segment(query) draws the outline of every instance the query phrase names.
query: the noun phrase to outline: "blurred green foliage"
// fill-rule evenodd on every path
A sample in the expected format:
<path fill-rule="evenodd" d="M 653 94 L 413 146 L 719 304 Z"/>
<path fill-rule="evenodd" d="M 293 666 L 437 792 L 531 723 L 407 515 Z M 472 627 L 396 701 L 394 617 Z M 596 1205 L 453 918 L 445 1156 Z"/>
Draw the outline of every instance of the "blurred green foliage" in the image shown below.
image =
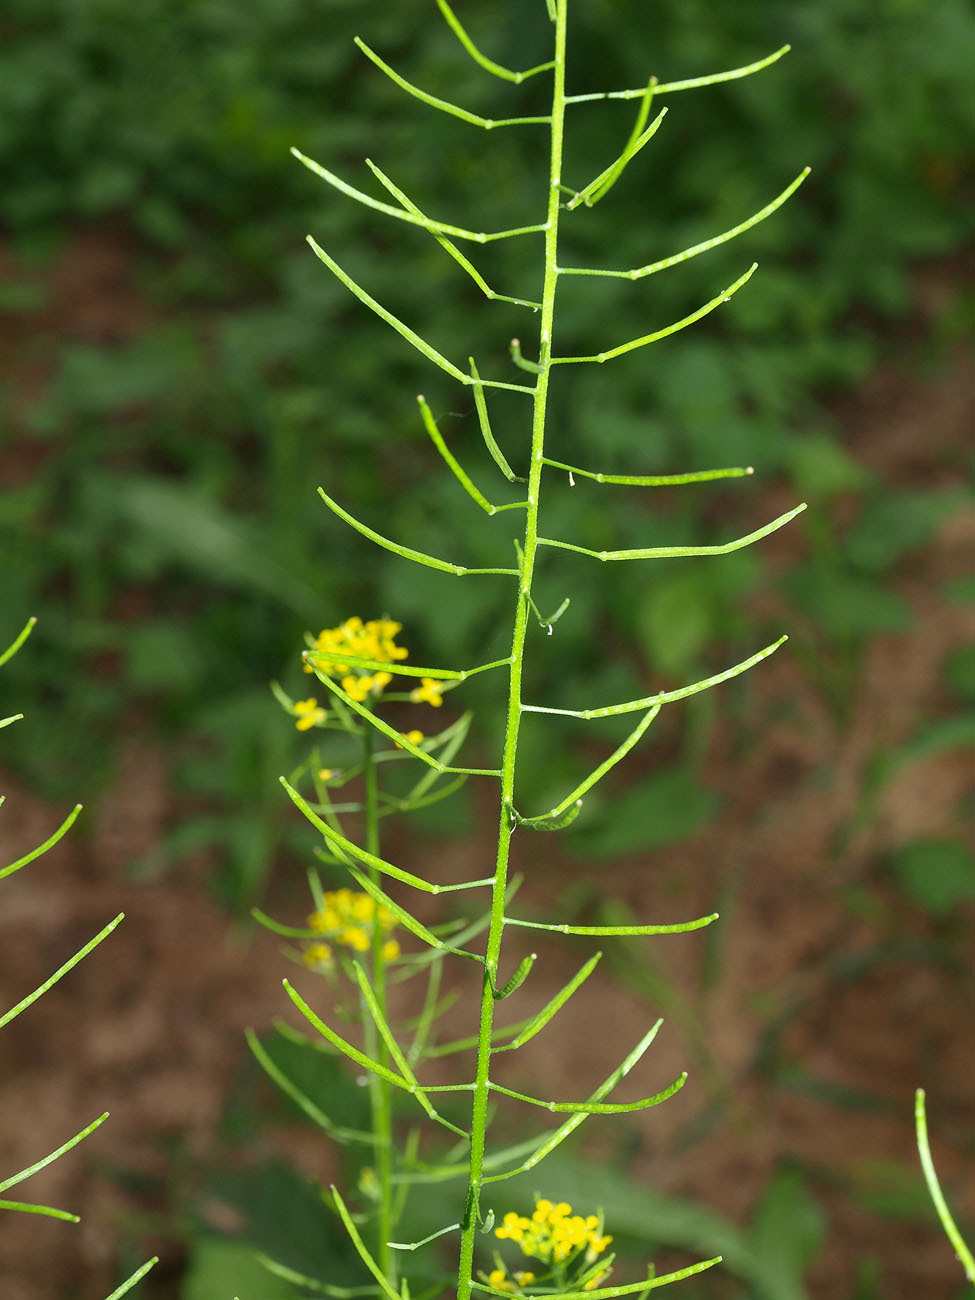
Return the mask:
<path fill-rule="evenodd" d="M 483 373 L 509 378 L 506 343 L 521 321 L 518 308 L 486 302 L 422 230 L 389 227 L 319 183 L 287 156 L 291 143 L 371 189 L 361 158 L 370 154 L 431 213 L 488 229 L 535 217 L 545 183 L 533 130 L 485 134 L 407 101 L 352 46 L 356 29 L 416 82 L 479 111 L 533 110 L 535 87 L 505 88 L 474 71 L 446 27 L 405 0 L 265 0 L 244 6 L 225 0 L 8 0 L 0 24 L 0 219 L 10 273 L 0 303 L 8 345 L 0 455 L 18 489 L 0 501 L 5 613 L 42 616 L 34 655 L 15 666 L 17 698 L 45 697 L 48 734 L 14 753 L 25 775 L 52 794 L 100 789 L 131 733 L 169 746 L 188 819 L 143 867 L 154 871 L 193 847 L 217 849 L 226 899 L 239 904 L 259 893 L 288 816 L 273 784 L 290 744 L 263 682 L 293 673 L 301 631 L 384 611 L 404 622 L 416 657 L 435 663 L 493 658 L 504 584 L 461 585 L 382 556 L 322 510 L 317 483 L 398 539 L 474 564 L 509 556 L 509 535 L 461 496 L 425 441 L 411 395 L 422 385 L 447 436 L 487 482 L 493 470 L 478 449 L 469 394 L 443 382 L 319 266 L 300 240 L 308 229 L 374 294 L 452 357 L 475 353 Z M 822 402 L 878 364 L 889 324 L 912 314 L 912 272 L 923 260 L 951 256 L 966 236 L 962 183 L 973 32 L 965 0 L 809 0 L 729 6 L 695 0 L 647 11 L 644 0 L 593 0 L 569 75 L 577 90 L 632 86 L 735 66 L 790 40 L 794 53 L 759 77 L 673 98 L 665 127 L 605 203 L 573 220 L 569 263 L 638 266 L 734 224 L 765 203 L 807 162 L 814 174 L 787 209 L 722 249 L 642 283 L 567 280 L 560 309 L 563 346 L 613 344 L 687 313 L 757 258 L 757 280 L 705 324 L 604 371 L 559 376 L 554 455 L 638 474 L 751 462 L 754 480 L 650 493 L 581 483 L 570 494 L 551 482 L 545 530 L 596 545 L 630 546 L 731 536 L 762 522 L 769 481 L 812 499 L 800 560 L 781 577 L 782 593 L 800 615 L 797 650 L 841 665 L 822 686 L 842 711 L 868 637 L 907 629 L 914 615 L 887 583 L 889 567 L 923 543 L 958 500 L 939 488 L 890 490 L 839 441 Z M 542 594 L 574 599 L 530 688 L 554 704 L 600 703 L 647 681 L 673 684 L 748 653 L 794 620 L 750 614 L 750 595 L 768 579 L 760 553 L 641 570 L 549 559 Z M 496 58 L 519 65 L 545 46 L 545 9 L 484 0 L 476 16 L 477 37 Z M 567 179 L 580 184 L 603 166 L 630 128 L 631 104 L 574 108 Z M 526 732 L 540 791 L 564 784 L 583 724 Z M 530 294 L 534 247 L 512 240 L 478 251 L 490 283 Z M 931 365 L 962 328 L 962 289 L 906 363 Z M 517 469 L 524 412 L 517 395 L 495 396 L 494 427 Z M 716 800 L 680 771 L 687 813 L 670 838 L 709 816 Z M 593 852 L 618 852 L 647 843 L 636 815 L 609 845 L 579 822 Z M 707 721 L 709 704 L 692 703 L 684 717 Z M 838 528 L 832 503 L 854 498 Z"/>

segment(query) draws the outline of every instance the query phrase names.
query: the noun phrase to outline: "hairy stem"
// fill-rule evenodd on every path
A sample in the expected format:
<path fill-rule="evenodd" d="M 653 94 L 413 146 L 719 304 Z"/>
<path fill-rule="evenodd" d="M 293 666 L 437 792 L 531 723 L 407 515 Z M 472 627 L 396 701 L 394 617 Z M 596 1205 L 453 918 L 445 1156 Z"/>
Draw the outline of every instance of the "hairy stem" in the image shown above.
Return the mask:
<path fill-rule="evenodd" d="M 392 1285 L 396 1285 L 396 1255 L 387 1244 L 393 1235 L 392 1206 L 393 1196 L 392 1171 L 392 1110 L 390 1085 L 385 1079 L 370 1075 L 371 1126 L 376 1138 L 376 1168 L 379 1196 L 376 1224 L 376 1250 L 379 1266 Z M 378 857 L 380 845 L 378 784 L 374 752 L 374 732 L 366 726 L 363 730 L 363 754 L 365 789 L 365 839 L 367 852 Z M 372 985 L 382 1016 L 386 1017 L 385 960 L 382 953 L 383 940 L 377 914 L 372 933 Z M 371 1017 L 364 1013 L 363 1018 L 367 1033 L 371 1032 L 375 1041 L 369 1044 L 370 1055 L 384 1066 L 388 1066 L 388 1050 L 376 1032 Z M 378 885 L 380 878 L 378 870 L 370 865 L 368 869 L 371 881 Z"/>
<path fill-rule="evenodd" d="M 473 1094 L 469 1183 L 461 1245 L 457 1300 L 470 1300 L 475 1234 L 478 1226 L 489 1092 L 489 1068 L 494 1009 L 494 996 L 504 924 L 504 898 L 507 882 L 517 748 L 522 709 L 521 688 L 524 651 L 538 532 L 538 517 L 555 300 L 557 281 L 557 247 L 565 101 L 565 50 L 568 0 L 558 0 L 556 16 L 548 206 L 545 230 L 545 261 L 538 357 L 539 371 L 535 387 L 527 509 L 510 659 L 507 722 L 502 764 L 500 817 L 496 866 L 481 1002 L 476 1074 Z"/>

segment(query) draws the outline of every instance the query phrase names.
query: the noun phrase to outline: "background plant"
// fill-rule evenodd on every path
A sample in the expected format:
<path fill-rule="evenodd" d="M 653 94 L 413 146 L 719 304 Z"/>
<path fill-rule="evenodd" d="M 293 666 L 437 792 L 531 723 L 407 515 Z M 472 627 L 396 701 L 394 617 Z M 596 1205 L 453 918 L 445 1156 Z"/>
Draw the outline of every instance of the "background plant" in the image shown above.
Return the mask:
<path fill-rule="evenodd" d="M 27 994 L 0 1016 L 0 1030 L 7 1025 L 36 1002 L 76 966 L 116 928 L 123 918 L 123 914 L 119 914 L 76 953 L 71 956 L 40 986 Z M 68 1153 L 99 1128 L 108 1117 L 107 1111 L 88 1124 L 56 1148 L 27 1167 L 0 1179 L 0 1195 L 26 1181 Z M 0 869 L 0 879 L 5 879 L 38 859 L 55 846 L 73 824 L 81 810 L 81 805 L 76 805 L 58 828 L 40 845 Z M 0 1201 L 0 1211 L 39 1215 L 76 1223 L 80 1220 L 76 1214 L 44 1204 L 9 1199 L 4 1196 Z M 107 1300 L 120 1300 L 159 1262 L 154 1258 L 144 1264 L 112 1291 Z M 20 633 L 0 655 L 0 668 L 4 667 L 20 649 L 33 631 L 35 621 L 31 618 Z M 0 730 L 23 719 L 23 714 L 14 714 L 0 719 Z M 25 1116 L 29 1113 L 29 1100 L 24 1098 Z M 1 807 L 6 796 L 0 796 Z M 38 1268 L 44 1267 L 38 1259 Z"/>

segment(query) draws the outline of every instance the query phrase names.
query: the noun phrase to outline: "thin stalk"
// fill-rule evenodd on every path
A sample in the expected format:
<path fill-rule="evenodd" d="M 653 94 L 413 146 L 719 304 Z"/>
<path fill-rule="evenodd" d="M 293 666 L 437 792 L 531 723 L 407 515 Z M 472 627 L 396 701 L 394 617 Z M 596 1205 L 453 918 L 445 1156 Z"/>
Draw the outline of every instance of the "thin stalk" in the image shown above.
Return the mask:
<path fill-rule="evenodd" d="M 457 1300 L 469 1300 L 471 1293 L 475 1235 L 478 1226 L 489 1096 L 489 1073 L 495 1000 L 494 993 L 502 940 L 512 820 L 509 811 L 513 803 L 517 749 L 522 708 L 521 693 L 523 660 L 537 542 L 540 489 L 543 466 L 546 411 L 550 371 L 555 298 L 558 280 L 557 251 L 565 106 L 565 55 L 568 0 L 558 0 L 556 12 L 548 208 L 545 229 L 545 264 L 540 321 L 538 359 L 539 373 L 535 384 L 528 499 L 510 658 L 507 722 L 502 764 L 498 844 L 489 933 L 486 948 L 472 1109 L 469 1181 L 460 1252 Z"/>
<path fill-rule="evenodd" d="M 392 1286 L 396 1287 L 397 1259 L 388 1244 L 393 1234 L 393 1160 L 391 1086 L 386 1080 L 370 1073 L 371 1128 L 376 1137 L 376 1171 L 379 1193 L 376 1227 L 376 1255 L 379 1266 Z M 380 846 L 379 793 L 374 751 L 375 737 L 371 728 L 363 728 L 363 742 L 365 847 L 370 854 L 378 857 Z M 378 921 L 378 906 L 373 926 L 371 960 L 372 987 L 383 1018 L 387 1010 L 385 961 L 382 951 L 384 941 Z M 377 1032 L 372 1018 L 364 1009 L 363 1018 L 369 1054 L 383 1065 L 389 1067 L 389 1051 Z M 378 886 L 380 876 L 377 867 L 368 865 L 370 882 Z"/>

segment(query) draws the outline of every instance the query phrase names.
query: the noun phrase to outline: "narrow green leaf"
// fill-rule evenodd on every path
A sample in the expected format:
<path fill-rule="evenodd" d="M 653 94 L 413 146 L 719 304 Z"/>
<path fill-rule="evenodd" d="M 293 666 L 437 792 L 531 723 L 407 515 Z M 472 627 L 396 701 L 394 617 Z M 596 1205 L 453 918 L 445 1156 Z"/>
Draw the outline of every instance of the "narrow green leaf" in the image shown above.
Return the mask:
<path fill-rule="evenodd" d="M 481 434 L 486 447 L 499 469 L 510 482 L 527 482 L 524 477 L 515 475 L 497 443 L 492 431 L 481 379 L 473 357 L 468 358 L 471 375 L 474 381 L 474 396 Z"/>
<path fill-rule="evenodd" d="M 755 226 L 771 215 L 789 199 L 810 173 L 811 168 L 807 166 L 799 174 L 782 192 L 762 208 L 744 221 L 718 235 L 684 249 L 678 253 L 639 268 L 621 271 L 586 268 L 558 268 L 558 275 L 568 275 L 626 279 L 635 281 L 682 263 L 698 255 L 726 243 Z"/>
<path fill-rule="evenodd" d="M 377 1030 L 388 1051 L 391 1058 L 410 1087 L 412 1093 L 429 1118 L 440 1124 L 465 1139 L 469 1137 L 467 1133 L 447 1120 L 436 1111 L 418 1080 L 388 1023 L 372 987 L 360 962 L 354 960 L 353 965 L 356 978 L 361 992 Z"/>
<path fill-rule="evenodd" d="M 454 1223 L 439 1230 L 416 1242 L 407 1244 L 390 1242 L 386 1243 L 391 1249 L 407 1251 L 412 1252 L 434 1240 L 449 1233 L 460 1230 L 461 1226 L 460 1223 Z"/>
<path fill-rule="evenodd" d="M 770 656 L 789 639 L 786 635 L 754 655 L 721 673 L 684 687 L 616 705 L 595 709 L 576 711 L 529 705 L 522 705 L 522 711 L 573 717 L 586 720 L 617 715 L 679 700 L 702 692 L 737 677 Z"/>
<path fill-rule="evenodd" d="M 577 812 L 581 807 L 581 797 L 586 793 L 632 750 L 657 716 L 662 706 L 658 704 L 652 707 L 615 751 L 558 804 L 544 816 L 558 819 L 567 809 L 571 812 L 574 808 Z"/>
<path fill-rule="evenodd" d="M 430 223 L 429 231 L 441 246 L 473 280 L 489 300 L 502 301 L 536 310 L 540 309 L 540 304 L 530 300 L 526 300 L 497 293 L 487 283 L 477 269 L 447 236 L 432 227 L 437 223 Z M 370 159 L 366 158 L 366 164 L 380 182 L 401 204 L 406 210 L 418 217 L 428 220 L 416 204 L 391 181 Z"/>
<path fill-rule="evenodd" d="M 761 60 L 724 72 L 696 78 L 658 84 L 654 90 L 657 95 L 704 87 L 749 76 L 770 66 L 792 49 L 787 43 Z M 645 87 L 612 92 L 601 92 L 567 96 L 565 102 L 571 104 L 608 99 L 634 99 L 645 95 Z"/>
<path fill-rule="evenodd" d="M 107 1297 L 106 1300 L 120 1300 L 124 1296 L 145 1277 L 158 1262 L 159 1256 L 154 1256 L 145 1263 Z"/>
<path fill-rule="evenodd" d="M 649 126 L 642 130 L 636 139 L 631 139 L 617 158 L 595 178 L 572 198 L 566 206 L 570 211 L 582 204 L 592 206 L 611 188 L 628 164 L 644 146 L 656 133 L 669 110 L 664 107 Z"/>
<path fill-rule="evenodd" d="M 76 1134 L 61 1146 L 32 1165 L 0 1181 L 0 1192 L 3 1192 L 25 1180 L 54 1162 L 67 1152 L 76 1146 L 99 1127 L 108 1117 L 107 1111 Z"/>
<path fill-rule="evenodd" d="M 535 1167 L 579 1127 L 586 1118 L 586 1114 L 575 1114 L 551 1133 L 537 1146 L 530 1148 L 530 1153 L 524 1161 L 512 1169 L 485 1177 L 483 1181 L 487 1183 L 502 1181 L 526 1172 Z M 659 1019 L 624 1060 L 595 1090 L 588 1100 L 592 1104 L 603 1100 L 640 1060 L 654 1040 L 663 1022 Z M 495 1163 L 499 1163 L 509 1153 L 497 1153 Z"/>
<path fill-rule="evenodd" d="M 704 317 L 726 302 L 746 284 L 757 268 L 758 263 L 753 263 L 750 268 L 731 285 L 695 311 L 662 329 L 599 353 L 587 356 L 552 357 L 550 364 L 602 363 L 629 352 L 656 342 L 688 327 Z"/>
<path fill-rule="evenodd" d="M 340 192 L 364 205 L 389 216 L 426 229 L 431 233 L 440 233 L 482 244 L 525 234 L 545 231 L 543 225 L 504 230 L 497 232 L 477 232 L 432 220 L 422 215 L 416 215 L 408 210 L 397 209 L 358 190 L 312 159 L 304 155 L 295 148 L 291 148 L 291 154 L 307 168 Z"/>
<path fill-rule="evenodd" d="M 317 1293 L 329 1296 L 336 1300 L 356 1300 L 360 1297 L 383 1295 L 382 1289 L 374 1285 L 351 1287 L 343 1287 L 325 1283 L 298 1272 L 260 1252 L 255 1252 L 254 1257 L 267 1271 L 283 1280 L 294 1283 Z"/>
<path fill-rule="evenodd" d="M 590 976 L 600 960 L 603 953 L 597 951 L 566 984 L 525 1026 L 509 1044 L 491 1049 L 496 1052 L 516 1050 L 532 1039 L 543 1029 L 575 992 Z"/>
<path fill-rule="evenodd" d="M 682 1073 L 672 1083 L 655 1095 L 631 1103 L 573 1102 L 550 1102 L 528 1096 L 502 1086 L 492 1081 L 488 1085 L 491 1090 L 532 1105 L 557 1113 L 582 1114 L 615 1114 L 646 1109 L 657 1105 L 668 1099 L 683 1087 L 687 1077 L 686 1073 Z"/>
<path fill-rule="evenodd" d="M 962 1237 L 944 1198 L 933 1162 L 928 1138 L 925 1099 L 925 1090 L 918 1088 L 915 1094 L 915 1123 L 917 1147 L 928 1191 L 943 1229 L 970 1283 L 975 1283 L 975 1258 Z"/>
<path fill-rule="evenodd" d="M 319 495 L 332 511 L 360 533 L 384 549 L 416 563 L 458 576 L 493 574 L 496 575 L 517 576 L 517 570 L 506 568 L 470 568 L 454 564 L 401 545 L 383 536 L 359 521 L 344 509 L 319 487 Z"/>
<path fill-rule="evenodd" d="M 345 1128 L 334 1123 L 277 1065 L 266 1051 L 253 1029 L 249 1028 L 245 1030 L 245 1038 L 252 1053 L 270 1079 L 319 1127 L 337 1141 L 360 1142 L 374 1146 L 378 1142 L 374 1133 Z"/>
<path fill-rule="evenodd" d="M 373 298 L 336 263 L 310 235 L 305 238 L 315 254 L 352 293 L 426 357 L 461 383 L 470 383 L 469 378 L 428 343 Z"/>
<path fill-rule="evenodd" d="M 389 725 L 364 705 L 354 700 L 334 681 L 315 667 L 315 676 L 344 704 L 401 747 L 440 773 L 471 775 L 500 776 L 500 769 L 468 769 L 447 766 L 410 741 L 407 736 Z"/>
<path fill-rule="evenodd" d="M 50 1206 L 0 1199 L 0 1210 L 7 1210 L 15 1212 L 38 1214 L 69 1222 L 76 1223 L 80 1222 L 79 1216 Z"/>
<path fill-rule="evenodd" d="M 509 917 L 505 917 L 505 924 L 560 933 L 595 936 L 651 935 L 683 933 L 703 928 L 718 919 L 718 914 L 714 913 L 688 922 L 659 925 L 631 926 L 582 926 L 563 924 L 536 923 Z"/>
<path fill-rule="evenodd" d="M 513 118 L 499 120 L 487 119 L 428 93 L 409 82 L 387 64 L 358 37 L 354 37 L 355 43 L 364 54 L 399 87 L 425 104 L 469 123 L 487 130 L 499 127 L 521 125 L 549 124 L 551 120 L 550 116 Z"/>
<path fill-rule="evenodd" d="M 404 1091 L 411 1092 L 411 1086 L 406 1080 L 383 1065 L 368 1056 L 339 1035 L 320 1019 L 303 1000 L 286 978 L 282 983 L 289 997 L 301 1013 L 323 1037 L 355 1063 Z"/>
<path fill-rule="evenodd" d="M 12 874 L 44 854 L 58 842 L 73 824 L 82 809 L 82 804 L 77 804 L 61 825 L 46 841 L 24 856 L 0 870 L 0 879 Z"/>
<path fill-rule="evenodd" d="M 512 976 L 502 988 L 493 991 L 493 997 L 497 1002 L 508 997 L 521 987 L 531 970 L 537 958 L 537 954 L 531 953 L 522 959 Z"/>
<path fill-rule="evenodd" d="M 353 1244 L 368 1270 L 377 1281 L 383 1293 L 391 1300 L 403 1300 L 398 1292 L 392 1287 L 366 1247 L 350 1214 L 336 1187 L 332 1185 L 331 1191 L 337 1210 Z"/>
<path fill-rule="evenodd" d="M 647 476 L 638 476 L 607 474 L 587 470 L 545 457 L 542 462 L 551 467 L 566 471 L 569 475 L 587 478 L 602 484 L 637 486 L 671 486 L 748 476 L 753 473 L 753 467 L 737 467 L 693 472 L 682 474 Z"/>
<path fill-rule="evenodd" d="M 24 627 L 15 639 L 0 655 L 0 667 L 7 663 L 19 650 L 30 636 L 37 621 L 36 617 L 31 616 L 28 620 Z"/>
<path fill-rule="evenodd" d="M 552 813 L 530 818 L 523 817 L 512 808 L 511 813 L 517 825 L 532 830 L 544 832 L 557 831 L 563 829 L 572 823 L 578 817 L 582 807 L 582 798 L 576 800 L 567 808 L 562 808 L 556 813 Z"/>
<path fill-rule="evenodd" d="M 718 1256 L 673 1272 L 635 1283 L 611 1287 L 577 1291 L 559 1292 L 557 1300 L 611 1300 L 615 1297 L 656 1289 L 698 1274 L 722 1262 L 722 1257 Z M 507 1293 L 497 1291 L 483 1284 L 471 1283 L 477 1290 L 490 1294 L 503 1296 Z"/>
<path fill-rule="evenodd" d="M 115 929 L 124 917 L 124 913 L 120 913 L 91 940 L 40 986 L 23 999 L 0 1018 L 0 1028 L 2 1028 L 41 997 L 56 983 L 82 960 Z"/>
<path fill-rule="evenodd" d="M 482 964 L 482 958 L 476 954 L 452 946 L 443 942 L 425 927 L 366 876 L 353 867 L 349 867 L 350 873 L 362 889 L 393 914 L 401 925 L 432 948 L 468 958 Z"/>
<path fill-rule="evenodd" d="M 421 394 L 417 398 L 424 427 L 441 456 L 465 491 L 489 516 L 497 513 L 497 507 L 490 503 L 474 484 L 448 448 L 437 426 L 425 397 Z"/>
<path fill-rule="evenodd" d="M 477 48 L 463 27 L 446 0 L 437 0 L 438 6 L 447 23 L 469 55 L 480 67 L 499 78 L 518 84 L 530 77 L 550 69 L 554 66 L 553 62 L 544 63 L 525 71 L 513 71 L 491 60 Z"/>
<path fill-rule="evenodd" d="M 538 544 L 571 551 L 604 561 L 697 557 L 728 554 L 744 548 L 782 528 L 806 509 L 806 503 L 801 504 L 751 533 L 727 543 L 701 546 L 671 546 L 605 551 L 597 551 L 574 544 L 542 537 L 537 538 Z"/>

